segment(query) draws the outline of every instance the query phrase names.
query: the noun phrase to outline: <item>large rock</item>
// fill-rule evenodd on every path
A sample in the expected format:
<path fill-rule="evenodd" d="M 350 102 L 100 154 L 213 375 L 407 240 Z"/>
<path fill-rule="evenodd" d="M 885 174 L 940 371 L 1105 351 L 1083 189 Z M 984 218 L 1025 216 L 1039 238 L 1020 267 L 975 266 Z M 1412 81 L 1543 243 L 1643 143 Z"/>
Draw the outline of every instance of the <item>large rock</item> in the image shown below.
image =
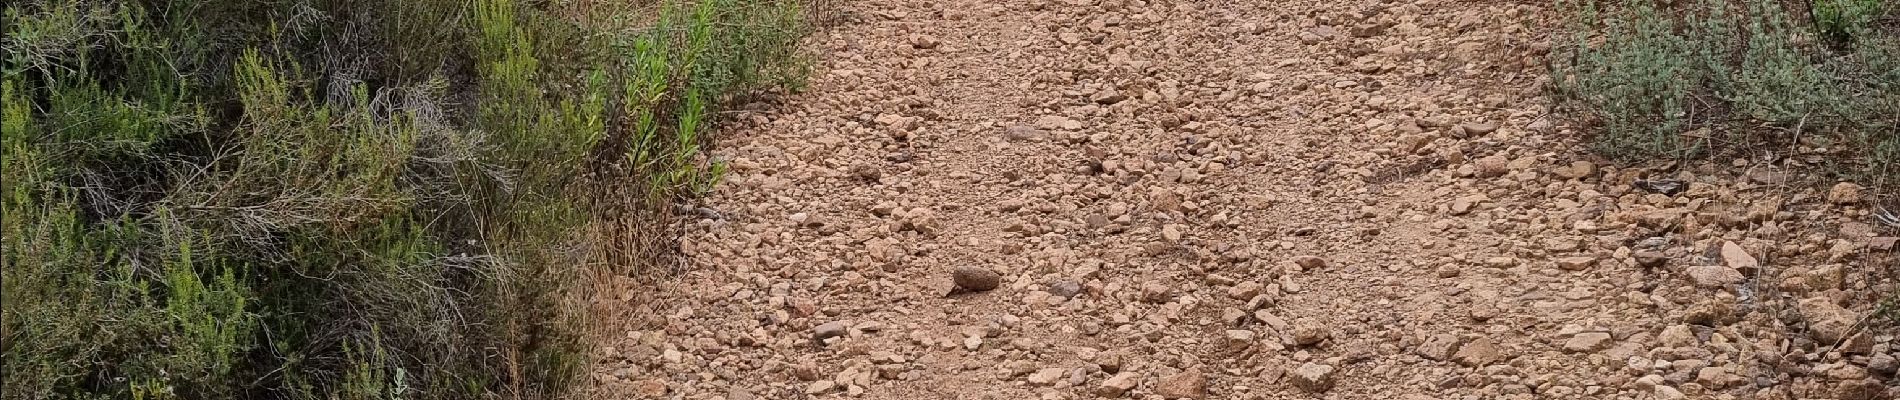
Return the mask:
<path fill-rule="evenodd" d="M 1098 396 L 1110 398 L 1121 397 L 1129 391 L 1134 389 L 1139 383 L 1139 376 L 1131 372 L 1121 372 L 1105 380 L 1095 391 Z"/>
<path fill-rule="evenodd" d="M 1810 334 L 1814 340 L 1827 345 L 1832 345 L 1842 340 L 1852 329 L 1856 322 L 1855 314 L 1824 297 L 1816 297 L 1802 300 L 1798 304 L 1798 308 L 1803 317 L 1807 321 Z"/>
<path fill-rule="evenodd" d="M 1457 335 L 1449 334 L 1438 334 L 1427 338 L 1414 349 L 1415 353 L 1427 359 L 1441 361 L 1449 359 L 1458 349 L 1460 343 L 1460 339 Z"/>
<path fill-rule="evenodd" d="M 1314 393 L 1321 393 L 1329 390 L 1335 385 L 1335 368 L 1328 365 L 1311 363 L 1309 362 L 1302 365 L 1290 373 L 1288 376 L 1294 386 L 1306 391 Z"/>
<path fill-rule="evenodd" d="M 1488 338 L 1479 338 L 1460 346 L 1456 353 L 1452 357 L 1455 362 L 1470 367 L 1478 367 L 1501 361 L 1504 357 L 1502 349 Z"/>
<path fill-rule="evenodd" d="M 996 272 L 985 267 L 957 267 L 953 272 L 952 277 L 957 291 L 964 292 L 980 292 L 992 290 L 1000 286 L 1001 276 Z"/>
<path fill-rule="evenodd" d="M 1202 399 L 1207 396 L 1208 378 L 1197 368 L 1191 368 L 1182 372 L 1162 378 L 1155 383 L 1154 393 L 1169 399 Z"/>

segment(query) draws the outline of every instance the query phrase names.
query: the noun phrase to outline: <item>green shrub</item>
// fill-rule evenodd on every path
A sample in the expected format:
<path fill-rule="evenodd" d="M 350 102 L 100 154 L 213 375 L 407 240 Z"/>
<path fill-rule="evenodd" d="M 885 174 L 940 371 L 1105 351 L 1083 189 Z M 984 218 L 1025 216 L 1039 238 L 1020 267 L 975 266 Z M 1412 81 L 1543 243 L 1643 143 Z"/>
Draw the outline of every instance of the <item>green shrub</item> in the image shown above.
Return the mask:
<path fill-rule="evenodd" d="M 1871 27 L 1876 13 L 1893 13 L 1881 0 L 1822 0 L 1814 2 L 1812 22 L 1790 16 L 1802 15 L 1774 1 L 1699 0 L 1667 6 L 1644 0 L 1612 1 L 1585 0 L 1571 4 L 1567 35 L 1552 54 L 1553 89 L 1560 111 L 1596 128 L 1593 144 L 1602 153 L 1625 158 L 1664 157 L 1683 158 L 1762 150 L 1778 152 L 1791 148 L 1801 153 L 1782 156 L 1827 156 L 1848 173 L 1879 184 L 1891 184 L 1900 173 L 1900 94 L 1895 55 L 1900 53 L 1900 39 Z M 1828 37 L 1853 38 L 1851 45 L 1837 48 L 1825 45 Z"/>
<path fill-rule="evenodd" d="M 0 68 L 0 174 L 0 287 L 6 299 L 0 325 L 0 369 L 8 388 L 0 398 L 413 398 L 556 397 L 569 392 L 587 368 L 586 269 L 622 270 L 614 254 L 650 254 L 635 242 L 601 240 L 599 226 L 651 231 L 640 216 L 660 214 L 670 199 L 697 194 L 717 178 L 722 166 L 704 161 L 698 149 L 721 104 L 750 92 L 795 83 L 804 73 L 793 45 L 803 31 L 797 4 L 779 0 L 712 0 L 664 7 L 656 23 L 636 27 L 596 22 L 644 20 L 631 15 L 563 15 L 562 2 L 297 0 L 280 2 L 38 0 L 7 4 L 4 70 Z"/>

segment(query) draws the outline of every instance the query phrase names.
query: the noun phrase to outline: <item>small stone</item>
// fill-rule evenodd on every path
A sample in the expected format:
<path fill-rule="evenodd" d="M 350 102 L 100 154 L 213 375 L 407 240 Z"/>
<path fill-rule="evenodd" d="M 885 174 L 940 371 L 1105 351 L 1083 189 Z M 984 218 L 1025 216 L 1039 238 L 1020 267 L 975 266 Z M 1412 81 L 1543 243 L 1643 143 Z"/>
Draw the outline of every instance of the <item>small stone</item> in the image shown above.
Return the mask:
<path fill-rule="evenodd" d="M 1661 385 L 1657 385 L 1652 388 L 1652 392 L 1657 400 L 1677 400 L 1686 398 L 1686 395 L 1679 390 L 1671 386 Z"/>
<path fill-rule="evenodd" d="M 1153 281 L 1149 281 L 1142 284 L 1140 291 L 1142 301 L 1152 303 L 1165 303 L 1173 298 L 1172 288 L 1163 283 Z"/>
<path fill-rule="evenodd" d="M 1064 279 L 1050 283 L 1046 291 L 1054 296 L 1061 297 L 1065 299 L 1072 298 L 1080 294 L 1083 290 L 1082 284 L 1074 280 Z"/>
<path fill-rule="evenodd" d="M 1484 123 L 1464 123 L 1459 125 L 1466 133 L 1473 135 L 1482 135 L 1491 133 L 1497 130 L 1498 128 L 1497 124 Z"/>
<path fill-rule="evenodd" d="M 1262 285 L 1253 281 L 1242 281 L 1229 288 L 1227 291 L 1229 298 L 1237 300 L 1248 300 L 1260 295 L 1264 289 Z"/>
<path fill-rule="evenodd" d="M 650 398 L 658 398 L 665 395 L 668 390 L 666 383 L 659 379 L 647 379 L 635 383 L 634 388 L 635 392 L 643 397 Z"/>
<path fill-rule="evenodd" d="M 1307 346 L 1316 345 L 1330 338 L 1332 333 L 1325 325 L 1309 321 L 1297 325 L 1294 330 L 1293 334 L 1296 345 Z"/>
<path fill-rule="evenodd" d="M 1736 313 L 1733 304 L 1729 301 L 1725 301 L 1719 298 L 1713 298 L 1693 304 L 1683 315 L 1683 322 L 1696 325 L 1713 326 L 1725 325 L 1739 321 L 1739 317 Z"/>
<path fill-rule="evenodd" d="M 1015 142 L 1032 141 L 1039 141 L 1048 136 L 1045 132 L 1029 125 L 1016 124 L 1005 127 L 1004 135 L 1005 139 Z"/>
<path fill-rule="evenodd" d="M 1096 390 L 1096 394 L 1101 397 L 1112 398 L 1120 397 L 1136 387 L 1139 383 L 1137 375 L 1131 372 L 1122 372 L 1116 374 L 1103 382 Z"/>
<path fill-rule="evenodd" d="M 1460 216 L 1468 214 L 1475 205 L 1475 201 L 1472 199 L 1462 197 L 1453 200 L 1448 207 L 1449 214 L 1455 216 Z"/>
<path fill-rule="evenodd" d="M 1127 99 L 1129 97 L 1116 90 L 1110 89 L 1097 92 L 1090 96 L 1091 101 L 1096 103 L 1105 105 L 1118 103 Z"/>
<path fill-rule="evenodd" d="M 1743 282 L 1746 278 L 1736 269 L 1724 266 L 1691 266 L 1686 269 L 1687 275 L 1697 286 L 1707 288 L 1720 288 L 1725 287 Z"/>
<path fill-rule="evenodd" d="M 1491 257 L 1485 260 L 1486 265 L 1493 268 L 1510 268 L 1518 265 L 1519 260 L 1513 257 L 1503 256 Z"/>
<path fill-rule="evenodd" d="M 1655 268 L 1663 266 L 1667 262 L 1669 258 L 1665 253 L 1657 251 L 1637 251 L 1632 256 L 1638 265 L 1647 268 Z"/>
<path fill-rule="evenodd" d="M 1892 355 L 1884 353 L 1877 353 L 1870 357 L 1867 363 L 1868 370 L 1877 374 L 1888 376 L 1893 376 L 1900 371 L 1900 360 Z"/>
<path fill-rule="evenodd" d="M 1479 338 L 1460 346 L 1452 358 L 1460 364 L 1469 367 L 1477 367 L 1487 365 L 1503 359 L 1502 350 L 1488 338 Z"/>
<path fill-rule="evenodd" d="M 1732 269 L 1744 272 L 1751 272 L 1760 267 L 1757 259 L 1751 255 L 1743 248 L 1739 245 L 1731 241 L 1725 241 L 1722 245 L 1720 252 L 1722 258 L 1726 266 Z"/>
<path fill-rule="evenodd" d="M 1320 257 L 1307 255 L 1294 258 L 1295 264 L 1306 270 L 1311 270 L 1320 269 L 1325 267 L 1329 264 L 1326 259 Z"/>
<path fill-rule="evenodd" d="M 1584 256 L 1579 256 L 1575 257 L 1570 257 L 1560 258 L 1555 261 L 1558 267 L 1564 270 L 1579 271 L 1587 269 L 1595 265 L 1598 261 L 1596 257 Z"/>
<path fill-rule="evenodd" d="M 1667 347 L 1691 347 L 1699 344 L 1699 340 L 1695 336 L 1689 325 L 1678 324 L 1667 327 L 1657 336 L 1660 343 Z"/>
<path fill-rule="evenodd" d="M 849 325 L 849 321 L 834 321 L 816 326 L 812 330 L 812 336 L 814 341 L 822 342 L 827 339 L 835 337 L 841 337 L 847 334 Z"/>
<path fill-rule="evenodd" d="M 1191 368 L 1182 372 L 1162 378 L 1156 382 L 1153 391 L 1156 394 L 1169 399 L 1201 399 L 1207 396 L 1208 378 L 1197 368 Z"/>
<path fill-rule="evenodd" d="M 1848 380 L 1840 382 L 1835 390 L 1834 397 L 1840 400 L 1876 400 L 1889 398 L 1888 385 L 1880 380 L 1873 378 L 1862 378 L 1853 380 Z"/>
<path fill-rule="evenodd" d="M 825 393 L 831 391 L 837 387 L 836 381 L 828 380 L 821 380 L 810 383 L 806 388 L 804 392 L 809 395 L 813 395 Z"/>
<path fill-rule="evenodd" d="M 1294 386 L 1311 393 L 1321 393 L 1330 390 L 1335 384 L 1335 368 L 1329 365 L 1317 364 L 1309 362 L 1303 364 L 1287 375 Z"/>
<path fill-rule="evenodd" d="M 1043 368 L 1029 375 L 1028 382 L 1035 385 L 1052 385 L 1063 378 L 1069 371 L 1065 368 Z"/>
<path fill-rule="evenodd" d="M 1537 133 L 1550 134 L 1557 131 L 1555 124 L 1546 118 L 1540 118 L 1525 126 L 1526 129 Z"/>
<path fill-rule="evenodd" d="M 1244 349 L 1252 345 L 1255 339 L 1255 334 L 1252 330 L 1236 329 L 1225 331 L 1228 348 L 1235 349 Z"/>
<path fill-rule="evenodd" d="M 1864 188 L 1853 183 L 1841 182 L 1833 186 L 1828 192 L 1827 197 L 1830 202 L 1839 205 L 1850 205 L 1857 204 L 1863 201 L 1863 194 Z"/>
<path fill-rule="evenodd" d="M 984 267 L 957 267 L 953 272 L 952 278 L 957 290 L 964 292 L 980 292 L 992 290 L 1001 285 L 1001 275 L 994 271 Z"/>
<path fill-rule="evenodd" d="M 1508 172 L 1509 159 L 1501 155 L 1492 155 L 1476 160 L 1476 175 L 1481 178 L 1492 178 L 1501 176 Z"/>
<path fill-rule="evenodd" d="M 1414 349 L 1414 352 L 1424 358 L 1441 361 L 1449 359 L 1457 350 L 1460 343 L 1460 339 L 1457 335 L 1449 334 L 1437 334 L 1427 338 Z"/>
<path fill-rule="evenodd" d="M 1603 332 L 1584 332 L 1572 336 L 1564 345 L 1565 350 L 1571 352 L 1589 352 L 1601 350 L 1608 347 L 1612 341 L 1612 337 L 1609 333 Z"/>
<path fill-rule="evenodd" d="M 1715 389 L 1719 390 L 1727 386 L 1735 377 L 1730 373 L 1726 367 L 1707 367 L 1700 369 L 1697 373 L 1696 382 L 1706 388 Z"/>
<path fill-rule="evenodd" d="M 1836 304 L 1826 297 L 1814 297 L 1799 301 L 1797 307 L 1803 317 L 1807 322 L 1811 337 L 1818 342 L 1832 345 L 1844 339 L 1850 332 L 1858 320 L 1854 313 Z"/>
<path fill-rule="evenodd" d="M 1594 175 L 1596 171 L 1596 165 L 1588 161 L 1580 161 L 1573 161 L 1570 166 L 1557 171 L 1558 175 L 1566 179 L 1578 179 Z"/>
<path fill-rule="evenodd" d="M 1162 228 L 1161 233 L 1164 239 L 1169 242 L 1179 242 L 1183 237 L 1183 226 L 1178 224 L 1167 224 Z"/>

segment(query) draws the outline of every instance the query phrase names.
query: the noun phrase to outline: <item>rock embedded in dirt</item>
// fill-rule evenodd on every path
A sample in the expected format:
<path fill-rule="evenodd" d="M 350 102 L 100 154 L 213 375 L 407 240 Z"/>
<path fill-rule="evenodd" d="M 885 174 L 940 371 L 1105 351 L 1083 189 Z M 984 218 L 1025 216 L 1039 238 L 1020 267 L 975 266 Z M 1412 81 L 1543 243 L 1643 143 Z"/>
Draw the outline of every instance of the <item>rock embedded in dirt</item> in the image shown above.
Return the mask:
<path fill-rule="evenodd" d="M 1495 132 L 1498 128 L 1497 124 L 1485 123 L 1464 123 L 1457 126 L 1469 135 L 1483 135 Z"/>
<path fill-rule="evenodd" d="M 1807 323 L 1810 335 L 1815 341 L 1831 345 L 1844 339 L 1858 321 L 1855 314 L 1826 297 L 1814 297 L 1799 301 L 1797 307 L 1802 317 Z"/>
<path fill-rule="evenodd" d="M 1571 352 L 1591 352 L 1601 350 L 1609 347 L 1612 341 L 1612 337 L 1610 333 L 1604 332 L 1584 332 L 1574 335 L 1564 343 L 1564 350 Z"/>
<path fill-rule="evenodd" d="M 1731 241 L 1724 241 L 1720 250 L 1720 254 L 1726 266 L 1740 272 L 1751 272 L 1757 269 L 1760 265 L 1758 260 L 1738 244 Z"/>
<path fill-rule="evenodd" d="M 634 383 L 634 391 L 638 394 L 646 398 L 659 398 L 665 395 L 668 391 L 668 387 L 665 381 L 657 379 L 647 379 Z"/>
<path fill-rule="evenodd" d="M 1047 137 L 1045 132 L 1032 126 L 1020 124 L 1016 124 L 1007 126 L 1004 131 L 1004 138 L 1012 142 L 1039 141 Z"/>
<path fill-rule="evenodd" d="M 1227 348 L 1239 350 L 1248 348 L 1252 345 L 1255 339 L 1255 334 L 1253 331 L 1244 329 L 1231 329 L 1225 331 Z"/>
<path fill-rule="evenodd" d="M 1561 269 L 1571 271 L 1580 271 L 1588 269 L 1596 264 L 1599 260 L 1595 257 L 1587 256 L 1578 256 L 1576 257 L 1567 257 L 1559 258 L 1555 260 L 1556 265 Z"/>
<path fill-rule="evenodd" d="M 1228 297 L 1235 300 L 1249 300 L 1262 294 L 1264 287 L 1260 283 L 1253 281 L 1243 281 L 1237 283 L 1229 288 L 1227 292 Z"/>
<path fill-rule="evenodd" d="M 1101 397 L 1110 398 L 1116 398 L 1124 395 L 1135 388 L 1139 383 L 1139 375 L 1132 372 L 1120 372 L 1105 380 L 1096 390 L 1096 394 Z"/>
<path fill-rule="evenodd" d="M 1494 342 L 1487 338 L 1478 338 L 1460 346 L 1451 359 L 1462 365 L 1469 367 L 1479 367 L 1500 361 L 1504 358 L 1503 350 Z"/>
<path fill-rule="evenodd" d="M 1414 350 L 1415 353 L 1427 359 L 1442 361 L 1451 358 L 1454 353 L 1458 348 L 1461 341 L 1457 335 L 1451 334 L 1437 334 L 1427 338 L 1418 345 Z"/>
<path fill-rule="evenodd" d="M 1746 278 L 1740 272 L 1733 268 L 1725 266 L 1692 266 L 1687 268 L 1685 272 L 1693 283 L 1697 286 L 1707 288 L 1720 288 L 1742 283 Z"/>
<path fill-rule="evenodd" d="M 1328 391 L 1334 387 L 1336 379 L 1335 374 L 1336 368 L 1332 366 L 1307 362 L 1286 375 L 1294 386 L 1311 393 L 1320 393 Z"/>
<path fill-rule="evenodd" d="M 848 333 L 849 321 L 833 321 L 816 326 L 812 330 L 812 337 L 814 341 L 822 342 L 826 339 L 845 336 Z"/>
<path fill-rule="evenodd" d="M 1328 261 L 1324 258 L 1316 256 L 1306 255 L 1293 258 L 1294 263 L 1305 270 L 1314 270 L 1323 268 L 1328 265 Z"/>
<path fill-rule="evenodd" d="M 806 386 L 804 393 L 808 395 L 814 395 L 821 394 L 832 391 L 838 386 L 836 382 L 831 380 L 820 380 L 811 383 Z"/>
<path fill-rule="evenodd" d="M 1295 344 L 1303 346 L 1311 346 L 1316 345 L 1332 337 L 1331 330 L 1326 325 L 1313 321 L 1304 321 L 1296 326 L 1293 333 Z"/>
<path fill-rule="evenodd" d="M 1051 367 L 1053 368 L 1043 368 L 1029 375 L 1027 380 L 1030 384 L 1039 385 L 1052 385 L 1063 378 L 1067 374 L 1068 370 L 1064 368 Z"/>
<path fill-rule="evenodd" d="M 1197 368 L 1191 368 L 1185 371 L 1159 379 L 1155 384 L 1153 389 L 1154 393 L 1168 399 L 1204 399 L 1208 393 L 1208 378 Z"/>
<path fill-rule="evenodd" d="M 992 290 L 1000 286 L 1001 280 L 1000 274 L 992 270 L 986 268 L 965 266 L 956 268 L 953 272 L 952 276 L 956 291 L 972 293 Z"/>
<path fill-rule="evenodd" d="M 1595 164 L 1588 161 L 1577 160 L 1571 163 L 1568 167 L 1559 169 L 1556 173 L 1559 177 L 1566 179 L 1579 179 L 1591 176 L 1596 173 L 1596 168 Z"/>
<path fill-rule="evenodd" d="M 1659 342 L 1668 347 L 1691 347 L 1699 344 L 1699 340 L 1695 336 L 1691 328 L 1687 325 L 1678 324 L 1672 325 L 1662 330 L 1657 336 Z"/>
<path fill-rule="evenodd" d="M 1069 279 L 1062 279 L 1050 283 L 1047 288 L 1047 292 L 1054 296 L 1066 299 L 1073 298 L 1083 292 L 1083 287 L 1079 282 Z"/>
<path fill-rule="evenodd" d="M 1153 281 L 1143 282 L 1140 288 L 1140 299 L 1145 302 L 1152 303 L 1165 303 L 1173 299 L 1173 289 L 1168 285 L 1164 283 Z"/>
<path fill-rule="evenodd" d="M 1637 264 L 1645 268 L 1655 268 L 1663 266 L 1669 259 L 1668 255 L 1659 251 L 1638 251 L 1631 256 Z"/>
<path fill-rule="evenodd" d="M 1510 160 L 1502 155 L 1493 155 L 1475 160 L 1476 175 L 1481 178 L 1493 178 L 1502 176 L 1509 171 L 1508 167 Z"/>
<path fill-rule="evenodd" d="M 1841 182 L 1830 188 L 1827 194 L 1828 201 L 1834 204 L 1841 205 L 1852 205 L 1861 203 L 1863 200 L 1863 194 L 1864 188 L 1856 184 L 1847 182 Z"/>

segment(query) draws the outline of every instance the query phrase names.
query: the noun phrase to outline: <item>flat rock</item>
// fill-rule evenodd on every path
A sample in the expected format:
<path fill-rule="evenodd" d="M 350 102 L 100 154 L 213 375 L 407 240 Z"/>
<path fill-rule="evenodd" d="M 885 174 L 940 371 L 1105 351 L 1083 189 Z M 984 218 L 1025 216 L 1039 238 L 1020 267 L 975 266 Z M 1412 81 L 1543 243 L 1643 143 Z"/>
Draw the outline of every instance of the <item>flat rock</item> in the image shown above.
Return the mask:
<path fill-rule="evenodd" d="M 1039 385 L 1052 385 L 1063 378 L 1067 375 L 1068 370 L 1064 368 L 1042 368 L 1029 375 L 1027 379 L 1030 384 Z"/>
<path fill-rule="evenodd" d="M 1461 342 L 1460 338 L 1456 335 L 1452 334 L 1437 334 L 1427 338 L 1414 349 L 1415 353 L 1427 359 L 1441 361 L 1449 359 L 1458 349 Z"/>
<path fill-rule="evenodd" d="M 1825 297 L 1814 297 L 1799 301 L 1798 308 L 1803 318 L 1807 321 L 1809 332 L 1812 338 L 1818 342 L 1830 345 L 1837 343 L 1846 337 L 1857 321 L 1856 315 L 1851 311 L 1836 304 L 1831 300 Z"/>
<path fill-rule="evenodd" d="M 1612 338 L 1611 334 L 1604 332 L 1585 332 L 1574 335 L 1564 343 L 1564 350 L 1571 352 L 1589 352 L 1601 350 L 1608 347 L 1612 343 Z"/>
<path fill-rule="evenodd" d="M 1504 357 L 1502 350 L 1497 344 L 1487 338 L 1478 338 L 1460 346 L 1452 357 L 1455 362 L 1468 367 L 1478 367 L 1501 361 Z"/>
<path fill-rule="evenodd" d="M 1697 286 L 1707 288 L 1719 288 L 1742 283 L 1746 278 L 1737 269 L 1724 266 L 1690 266 L 1685 271 L 1689 278 Z"/>
<path fill-rule="evenodd" d="M 1287 376 L 1294 386 L 1311 393 L 1321 393 L 1332 389 L 1335 383 L 1335 368 L 1329 365 L 1319 364 L 1308 362 L 1290 372 Z"/>
<path fill-rule="evenodd" d="M 1120 397 L 1139 385 L 1139 375 L 1131 372 L 1120 372 L 1105 380 L 1096 390 L 1096 394 L 1101 397 L 1112 398 Z"/>
<path fill-rule="evenodd" d="M 1153 389 L 1154 393 L 1169 399 L 1202 399 L 1207 396 L 1208 378 L 1197 368 L 1191 368 L 1182 372 L 1162 378 L 1157 381 Z"/>
<path fill-rule="evenodd" d="M 1741 271 L 1752 271 L 1760 266 L 1759 261 L 1739 245 L 1731 241 L 1725 241 L 1721 247 L 1720 254 L 1726 266 L 1729 268 Z"/>

